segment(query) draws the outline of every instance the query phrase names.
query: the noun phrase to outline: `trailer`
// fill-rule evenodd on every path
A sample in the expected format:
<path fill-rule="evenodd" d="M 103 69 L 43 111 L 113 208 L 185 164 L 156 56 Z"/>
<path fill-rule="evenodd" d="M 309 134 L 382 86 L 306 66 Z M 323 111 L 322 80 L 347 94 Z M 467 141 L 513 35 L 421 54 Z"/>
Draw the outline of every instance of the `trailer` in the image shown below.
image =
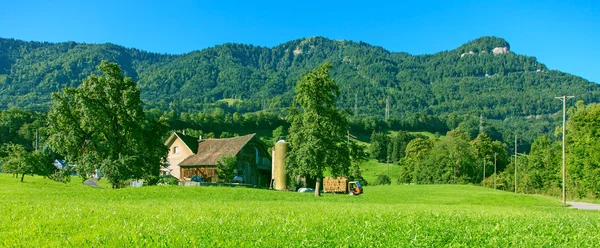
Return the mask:
<path fill-rule="evenodd" d="M 340 193 L 354 195 L 358 195 L 363 193 L 363 188 L 359 181 L 350 181 L 344 177 L 338 178 L 326 177 L 323 181 L 324 188 L 322 192 L 329 193 Z"/>

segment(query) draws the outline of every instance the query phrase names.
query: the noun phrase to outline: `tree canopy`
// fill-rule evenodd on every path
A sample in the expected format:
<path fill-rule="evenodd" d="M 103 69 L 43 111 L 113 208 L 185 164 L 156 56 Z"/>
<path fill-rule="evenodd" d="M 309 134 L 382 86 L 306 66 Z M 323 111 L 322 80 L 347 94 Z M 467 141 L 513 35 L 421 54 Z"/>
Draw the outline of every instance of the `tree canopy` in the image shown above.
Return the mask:
<path fill-rule="evenodd" d="M 346 138 L 348 127 L 346 118 L 342 112 L 336 109 L 334 102 L 339 93 L 339 89 L 329 74 L 330 64 L 325 63 L 307 73 L 298 83 L 295 90 L 294 105 L 290 110 L 289 120 L 291 124 L 289 131 L 289 138 L 291 150 L 287 159 L 287 166 L 294 175 L 303 176 L 309 176 L 317 179 L 315 190 L 316 197 L 320 194 L 320 183 L 323 177 L 324 170 L 329 170 L 333 176 L 347 176 L 350 163 L 348 146 Z"/>
<path fill-rule="evenodd" d="M 131 78 L 123 76 L 119 67 L 116 63 L 102 62 L 99 67 L 102 75 L 92 74 L 76 88 L 66 88 L 61 92 L 52 94 L 53 104 L 48 116 L 50 133 L 49 144 L 53 150 L 65 156 L 71 164 L 75 164 L 80 175 L 85 176 L 92 174 L 96 169 L 104 174 L 114 187 L 120 187 L 122 180 L 143 178 L 152 181 L 158 174 L 162 159 L 166 156 L 167 149 L 162 143 L 161 134 L 166 131 L 165 126 L 155 121 L 147 120 L 143 110 L 139 91 Z"/>

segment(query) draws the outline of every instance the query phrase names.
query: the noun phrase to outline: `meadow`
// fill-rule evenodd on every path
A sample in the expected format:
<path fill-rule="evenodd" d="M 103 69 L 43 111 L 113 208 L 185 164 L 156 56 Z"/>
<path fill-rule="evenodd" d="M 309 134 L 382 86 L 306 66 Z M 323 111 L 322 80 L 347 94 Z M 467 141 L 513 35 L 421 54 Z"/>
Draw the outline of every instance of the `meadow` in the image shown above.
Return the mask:
<path fill-rule="evenodd" d="M 366 187 L 364 195 L 356 196 L 326 194 L 318 199 L 311 194 L 242 188 L 161 186 L 118 189 L 97 189 L 84 186 L 79 178 L 73 178 L 71 183 L 64 184 L 37 177 L 26 177 L 24 183 L 0 173 L 0 247 L 179 247 L 190 246 L 213 247 L 371 247 L 375 246 L 390 247 L 420 246 L 433 247 L 548 247 L 552 246 L 585 247 L 597 247 L 600 242 L 600 212 L 564 208 L 557 199 L 542 196 L 520 195 L 474 186 L 462 185 L 399 185 Z"/>
<path fill-rule="evenodd" d="M 369 183 L 375 183 L 379 175 L 389 175 L 391 180 L 392 186 L 398 184 L 397 179 L 400 172 L 400 166 L 396 164 L 392 163 L 380 163 L 373 159 L 369 159 L 369 160 L 362 162 L 360 166 L 362 170 L 362 175 L 365 180 Z"/>

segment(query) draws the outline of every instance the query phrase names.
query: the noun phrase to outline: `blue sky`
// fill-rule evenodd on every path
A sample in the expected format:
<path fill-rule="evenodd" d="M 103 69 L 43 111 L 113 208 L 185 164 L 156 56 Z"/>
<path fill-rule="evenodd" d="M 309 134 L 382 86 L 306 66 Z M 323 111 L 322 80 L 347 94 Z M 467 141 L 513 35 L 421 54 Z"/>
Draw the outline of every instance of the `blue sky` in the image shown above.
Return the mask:
<path fill-rule="evenodd" d="M 228 42 L 244 43 L 271 47 L 294 39 L 317 36 L 366 42 L 396 52 L 408 52 L 412 54 L 424 54 L 453 49 L 470 40 L 488 35 L 504 38 L 511 44 L 511 50 L 517 53 L 536 57 L 551 69 L 556 69 L 577 75 L 600 84 L 600 1 L 466 1 L 263 1 L 118 1 L 60 1 L 0 0 L 0 37 L 26 40 L 59 42 L 70 41 L 93 43 L 112 43 L 154 52 L 180 54 L 209 47 Z"/>

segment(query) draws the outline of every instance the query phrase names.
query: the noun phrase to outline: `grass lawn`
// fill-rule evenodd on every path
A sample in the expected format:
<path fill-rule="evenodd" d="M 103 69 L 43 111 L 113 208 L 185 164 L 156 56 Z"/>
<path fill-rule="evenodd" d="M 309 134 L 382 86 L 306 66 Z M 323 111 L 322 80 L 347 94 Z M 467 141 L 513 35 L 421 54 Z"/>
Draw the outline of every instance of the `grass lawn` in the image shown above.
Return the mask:
<path fill-rule="evenodd" d="M 0 247 L 187 247 L 191 246 L 212 247 L 371 247 L 375 246 L 390 247 L 422 246 L 429 247 L 453 246 L 492 247 L 536 247 L 545 246 L 594 247 L 600 244 L 600 212 L 564 209 L 556 199 L 540 196 L 520 195 L 473 186 L 457 185 L 399 185 L 367 187 L 364 195 L 356 196 L 326 194 L 318 199 L 309 194 L 243 188 L 158 186 L 115 190 L 90 188 L 82 185 L 78 178 L 67 184 L 58 183 L 37 177 L 26 176 L 24 184 L 8 175 L 0 174 Z"/>
<path fill-rule="evenodd" d="M 430 132 L 424 131 L 417 131 L 413 132 L 408 132 L 415 135 L 420 135 L 418 134 L 425 136 L 429 138 L 435 138 L 435 134 Z M 388 135 L 393 136 L 394 136 L 399 132 L 397 131 L 388 131 Z M 445 134 L 440 134 L 439 137 L 440 139 L 444 139 L 445 138 Z"/>
<path fill-rule="evenodd" d="M 392 181 L 392 185 L 397 184 L 397 179 L 399 175 L 400 169 L 399 165 L 391 163 L 390 164 L 384 163 L 379 163 L 375 160 L 371 159 L 362 163 L 360 168 L 362 169 L 362 175 L 368 183 L 374 183 L 379 175 L 383 174 L 388 175 L 388 166 L 389 168 L 389 175 Z"/>
<path fill-rule="evenodd" d="M 243 101 L 239 99 L 230 98 L 227 98 L 219 100 L 218 99 L 217 103 L 220 102 L 225 102 L 230 106 L 231 106 L 238 102 L 243 102 Z"/>
<path fill-rule="evenodd" d="M 423 132 L 409 132 L 412 134 L 420 134 L 426 136 L 430 138 L 435 138 L 436 135 L 433 133 L 425 131 L 421 131 Z M 446 137 L 445 134 L 439 134 L 439 138 L 442 139 L 444 139 Z"/>

